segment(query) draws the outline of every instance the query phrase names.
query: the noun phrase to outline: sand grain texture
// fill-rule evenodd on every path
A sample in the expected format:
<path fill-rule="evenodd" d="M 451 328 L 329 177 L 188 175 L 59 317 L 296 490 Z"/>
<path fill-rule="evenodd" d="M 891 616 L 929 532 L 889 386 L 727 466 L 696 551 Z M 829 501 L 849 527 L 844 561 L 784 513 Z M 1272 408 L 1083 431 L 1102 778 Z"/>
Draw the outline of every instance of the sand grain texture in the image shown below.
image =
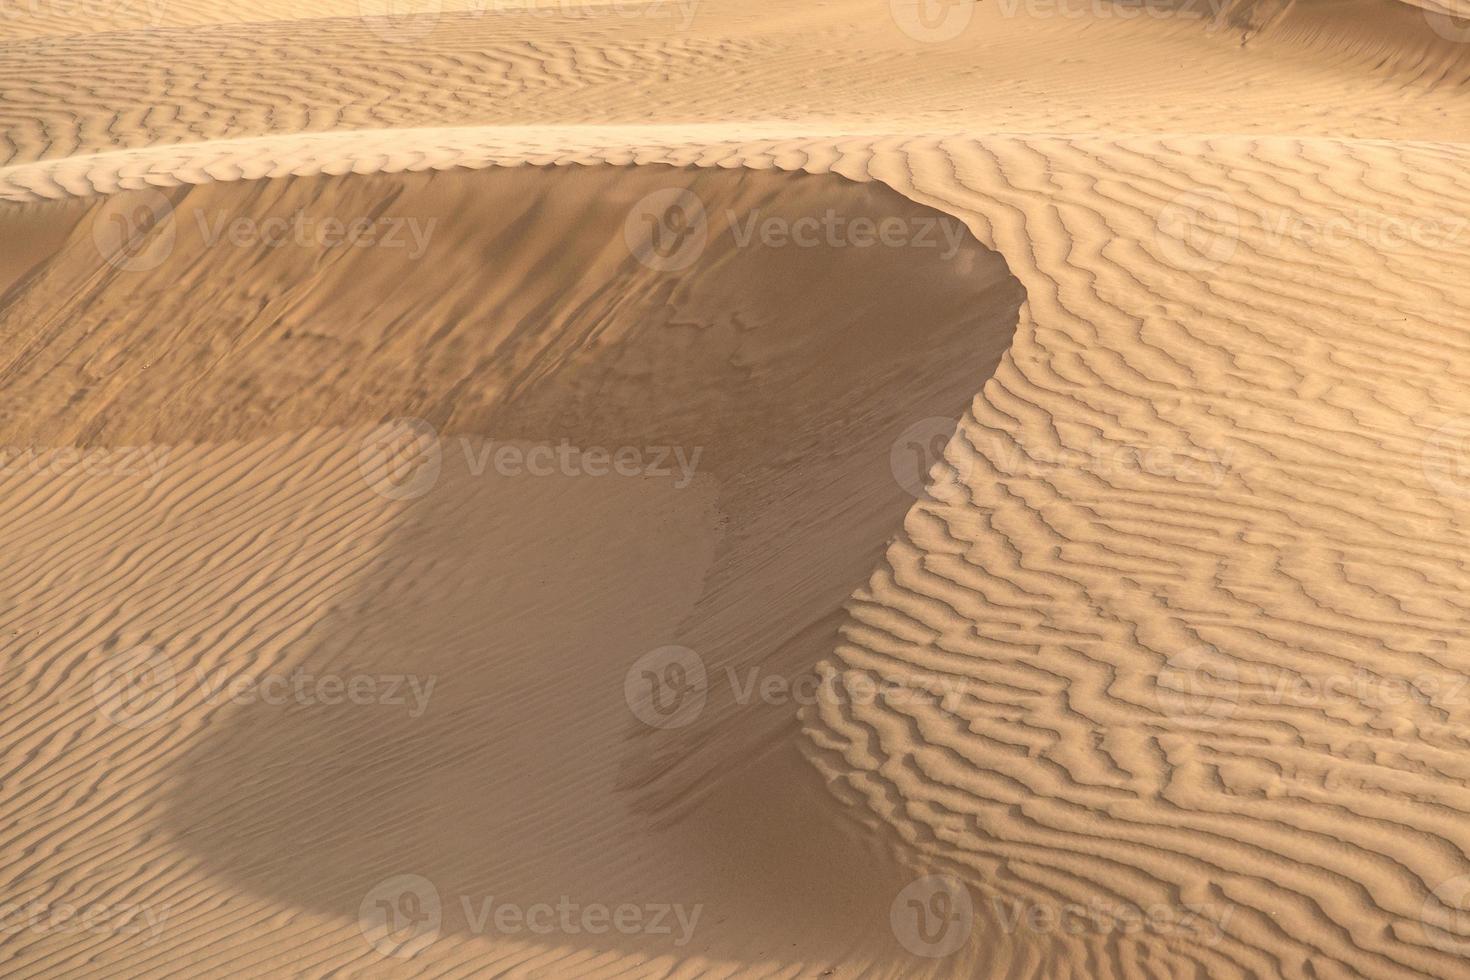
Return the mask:
<path fill-rule="evenodd" d="M 1470 952 L 1466 591 L 1470 217 L 1461 8 L 1390 3 L 1242 5 L 1217 18 L 1068 15 L 979 3 L 960 37 L 932 44 L 902 33 L 885 3 L 703 4 L 692 19 L 443 10 L 395 38 L 349 9 L 229 11 L 188 3 L 147 28 L 32 17 L 5 24 L 0 280 L 0 542 L 0 630 L 6 649 L 0 893 L 9 904 L 142 909 L 146 929 L 6 927 L 0 965 L 7 976 L 260 975 L 1248 977 L 1458 977 Z M 953 250 L 739 246 L 739 217 L 757 213 L 790 223 L 825 212 L 953 224 Z M 689 942 L 653 932 L 497 934 L 475 916 L 496 901 L 701 906 Z M 691 478 L 487 477 L 487 452 L 559 444 L 701 449 Z M 220 685 L 294 673 L 437 679 L 428 707 L 245 702 Z M 236 245 L 210 230 L 295 216 L 411 218 L 433 232 L 403 248 Z M 701 712 L 677 728 L 645 724 L 625 684 L 639 658 L 672 644 L 697 652 L 710 677 Z M 904 889 L 931 872 L 962 883 L 971 900 L 962 946 L 942 957 L 916 956 Z M 931 698 L 762 703 L 726 680 L 750 675 L 894 682 Z M 687 265 L 635 247 L 643 201 L 683 193 L 699 201 L 710 223 Z M 375 899 L 426 883 L 441 906 L 434 927 L 396 943 L 373 930 Z M 410 465 L 384 478 L 377 448 L 408 445 Z"/>

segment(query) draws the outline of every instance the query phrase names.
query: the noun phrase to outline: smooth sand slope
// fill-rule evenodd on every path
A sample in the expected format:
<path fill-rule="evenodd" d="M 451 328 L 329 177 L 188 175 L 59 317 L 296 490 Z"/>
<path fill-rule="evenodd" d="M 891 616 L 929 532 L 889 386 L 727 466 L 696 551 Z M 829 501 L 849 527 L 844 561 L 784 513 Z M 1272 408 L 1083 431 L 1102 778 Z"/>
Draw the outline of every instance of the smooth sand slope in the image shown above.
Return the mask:
<path fill-rule="evenodd" d="M 1116 8 L 978 4 L 948 41 L 881 2 L 703 4 L 687 21 L 674 5 L 544 17 L 472 6 L 387 22 L 340 10 L 240 12 L 186 4 L 147 29 L 57 15 L 6 22 L 0 263 L 0 539 L 0 632 L 6 643 L 0 966 L 8 975 L 1460 977 L 1470 950 L 1470 655 L 1465 652 L 1470 221 L 1464 95 L 1470 60 L 1450 7 L 1302 3 L 1123 18 Z M 753 215 L 789 230 L 830 215 L 899 228 L 893 246 L 746 236 Z M 536 930 L 515 915 L 560 903 L 595 915 Z M 362 218 L 372 244 L 333 243 Z M 783 696 L 817 678 L 823 697 Z"/>

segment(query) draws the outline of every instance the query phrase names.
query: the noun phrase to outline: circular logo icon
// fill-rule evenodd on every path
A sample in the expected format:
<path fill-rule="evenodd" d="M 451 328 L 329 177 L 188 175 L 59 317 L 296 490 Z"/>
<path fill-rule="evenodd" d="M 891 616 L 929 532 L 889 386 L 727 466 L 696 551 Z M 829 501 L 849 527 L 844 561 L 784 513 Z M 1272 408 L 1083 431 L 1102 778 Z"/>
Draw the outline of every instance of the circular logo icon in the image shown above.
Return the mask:
<path fill-rule="evenodd" d="M 1240 212 L 1225 194 L 1214 190 L 1188 191 L 1172 198 L 1157 215 L 1155 225 L 1155 241 L 1165 261 L 1182 271 L 1209 272 L 1228 262 L 1235 254 L 1241 233 Z"/>
<path fill-rule="evenodd" d="M 423 496 L 436 484 L 442 468 L 442 449 L 434 427 L 422 419 L 400 418 L 381 425 L 368 434 L 361 443 L 358 458 L 360 472 L 370 488 L 380 495 L 393 500 L 409 500 Z"/>
<path fill-rule="evenodd" d="M 1236 662 L 1211 645 L 1200 645 L 1168 657 L 1162 666 L 1156 681 L 1155 693 L 1159 708 L 1163 714 L 1179 722 L 1208 725 L 1230 718 L 1239 707 L 1240 687 Z"/>
<path fill-rule="evenodd" d="M 360 19 L 373 33 L 389 43 L 406 43 L 423 39 L 434 32 L 442 12 L 443 0 L 358 0 Z"/>
<path fill-rule="evenodd" d="M 643 655 L 629 669 L 625 677 L 624 693 L 626 702 L 636 717 L 649 726 L 662 729 L 674 729 L 686 726 L 698 718 L 704 708 L 708 689 L 706 668 L 700 656 L 689 648 L 678 646 L 663 646 Z"/>
<path fill-rule="evenodd" d="M 940 43 L 958 38 L 966 29 L 973 18 L 976 7 L 976 0 L 889 0 L 891 17 L 902 32 L 914 40 L 926 43 Z"/>
<path fill-rule="evenodd" d="M 931 499 L 943 496 L 945 490 L 959 487 L 967 481 L 974 464 L 973 449 L 964 440 L 955 438 L 958 421 L 952 418 L 934 417 L 919 421 L 910 426 L 895 440 L 890 449 L 890 468 L 895 481 L 915 499 Z"/>
<path fill-rule="evenodd" d="M 1423 13 L 1432 30 L 1441 37 L 1456 43 L 1470 43 L 1470 15 L 1458 15 L 1425 7 Z"/>
<path fill-rule="evenodd" d="M 380 882 L 365 895 L 359 907 L 358 921 L 361 933 L 374 950 L 385 956 L 408 959 L 434 942 L 438 937 L 442 922 L 442 905 L 437 889 L 427 878 L 412 874 L 402 874 L 390 877 Z"/>
<path fill-rule="evenodd" d="M 691 191 L 681 188 L 667 188 L 649 194 L 640 199 L 629 212 L 624 222 L 624 239 L 632 255 L 645 266 L 658 272 L 674 272 L 683 270 L 697 261 L 707 244 L 708 234 L 707 216 L 701 200 Z"/>
<path fill-rule="evenodd" d="M 900 891 L 890 907 L 890 923 L 895 936 L 907 951 L 917 956 L 935 958 L 949 956 L 965 945 L 973 931 L 974 919 L 972 899 L 968 889 L 959 879 L 946 875 L 930 875 L 913 881 Z"/>
<path fill-rule="evenodd" d="M 113 268 L 131 272 L 149 271 L 157 267 L 167 259 L 174 248 L 176 232 L 171 201 L 160 191 L 150 188 L 136 191 L 122 191 L 105 198 L 92 217 L 91 230 L 93 241 L 103 260 Z"/>
<path fill-rule="evenodd" d="M 174 669 L 168 656 L 162 651 L 152 647 L 141 647 L 110 654 L 94 674 L 92 686 L 93 698 L 101 714 L 111 722 L 132 729 L 148 727 L 166 720 L 175 702 L 177 693 Z"/>
<path fill-rule="evenodd" d="M 1459 419 L 1441 426 L 1427 437 L 1421 457 L 1423 471 L 1434 490 L 1443 496 L 1454 499 L 1470 499 L 1470 419 Z"/>
<path fill-rule="evenodd" d="M 1421 919 L 1426 939 L 1438 950 L 1463 956 L 1470 952 L 1470 875 L 1460 875 L 1442 882 L 1433 889 L 1421 908 Z"/>

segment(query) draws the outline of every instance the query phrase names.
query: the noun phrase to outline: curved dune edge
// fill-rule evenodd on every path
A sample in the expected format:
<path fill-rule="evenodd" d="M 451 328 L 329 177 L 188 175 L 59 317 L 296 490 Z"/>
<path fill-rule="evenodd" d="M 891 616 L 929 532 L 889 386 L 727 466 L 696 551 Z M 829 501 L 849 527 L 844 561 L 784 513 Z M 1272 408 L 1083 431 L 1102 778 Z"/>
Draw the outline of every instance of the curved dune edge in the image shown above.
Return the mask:
<path fill-rule="evenodd" d="M 0 305 L 0 440 L 42 451 L 0 471 L 12 572 L 0 576 L 6 629 L 24 669 L 7 691 L 25 703 L 5 721 L 7 743 L 32 759 L 4 801 L 17 818 L 86 771 L 109 785 L 102 799 L 80 790 L 74 827 L 55 836 L 38 867 L 80 861 L 86 903 L 135 904 L 169 918 L 154 935 L 20 935 L 6 942 L 14 970 L 265 969 L 260 950 L 311 945 L 322 969 L 483 969 L 780 976 L 860 963 L 873 976 L 913 975 L 887 918 L 910 873 L 853 829 L 797 750 L 794 707 L 743 701 L 726 676 L 797 681 L 832 647 L 840 604 L 868 574 L 921 489 L 922 471 L 894 472 L 892 445 L 916 424 L 941 443 L 1010 342 L 1024 294 L 1001 260 L 953 221 L 916 247 L 772 246 L 736 237 L 748 214 L 791 227 L 816 215 L 930 226 L 943 217 L 875 183 L 744 169 L 591 166 L 233 181 L 48 204 L 50 243 L 7 235 L 35 264 L 14 277 Z M 550 937 L 486 933 L 480 903 L 555 903 L 562 896 L 579 905 L 673 906 L 687 917 L 673 935 L 561 931 Z M 225 222 L 248 216 L 257 227 L 297 215 L 306 227 L 362 215 L 421 224 L 397 246 L 353 248 L 231 242 Z M 514 480 L 483 471 L 505 448 L 568 444 L 615 456 L 626 449 L 688 469 L 616 479 L 558 472 Z M 673 643 L 697 652 L 711 680 L 700 714 L 670 729 L 639 698 L 637 663 Z M 276 704 L 261 677 L 399 678 L 397 704 Z M 668 193 L 700 202 L 710 227 L 695 252 L 645 250 L 637 235 Z M 376 900 L 402 898 L 402 883 L 437 915 L 434 930 L 402 941 L 372 928 Z M 665 813 L 639 805 L 683 755 L 718 771 Z M 157 699 L 113 697 L 112 663 L 157 666 Z M 104 237 L 115 225 L 157 207 L 141 246 Z M 22 876 L 5 887 L 28 902 L 59 901 L 55 887 Z M 261 948 L 258 921 L 285 911 L 293 921 Z M 6 868 L 26 868 L 24 833 L 3 844 Z"/>
<path fill-rule="evenodd" d="M 1378 676 L 1430 675 L 1446 682 L 1465 672 L 1466 488 L 1443 435 L 1467 415 L 1467 244 L 1450 230 L 1384 248 L 1385 223 L 1444 220 L 1466 210 L 1463 150 L 1450 145 L 1244 138 L 833 138 L 732 145 L 595 145 L 595 133 L 483 151 L 495 163 L 587 159 L 829 171 L 884 184 L 965 220 L 980 241 L 1000 253 L 1029 295 L 1014 344 L 950 444 L 955 480 L 941 481 L 936 502 L 918 507 L 877 573 L 852 603 L 836 662 L 897 675 L 939 671 L 973 684 L 957 712 L 825 709 L 806 721 L 813 756 L 835 790 L 904 849 L 961 871 L 1000 908 L 1069 902 L 1235 909 L 1212 944 L 1195 935 L 1006 933 L 1007 913 L 986 909 L 991 968 L 1130 969 L 1133 963 L 1206 964 L 1212 975 L 1455 975 L 1458 921 L 1433 890 L 1467 873 L 1461 703 L 1413 706 L 1312 701 L 1310 691 L 1365 664 Z M 207 182 L 242 164 L 216 158 L 173 173 L 148 168 L 123 176 L 29 169 L 23 193 L 51 196 L 122 180 Z M 716 760 L 696 753 L 644 788 L 650 809 L 674 804 L 705 783 Z M 337 163 L 292 159 L 291 169 L 414 167 L 440 156 L 383 152 Z M 1233 208 L 1233 230 L 1180 242 L 1176 217 L 1222 206 Z M 1309 694 L 1262 704 L 1255 687 L 1286 670 Z M 1401 196 L 1359 174 L 1412 172 L 1417 193 Z M 1290 930 L 1261 910 L 1292 909 Z"/>

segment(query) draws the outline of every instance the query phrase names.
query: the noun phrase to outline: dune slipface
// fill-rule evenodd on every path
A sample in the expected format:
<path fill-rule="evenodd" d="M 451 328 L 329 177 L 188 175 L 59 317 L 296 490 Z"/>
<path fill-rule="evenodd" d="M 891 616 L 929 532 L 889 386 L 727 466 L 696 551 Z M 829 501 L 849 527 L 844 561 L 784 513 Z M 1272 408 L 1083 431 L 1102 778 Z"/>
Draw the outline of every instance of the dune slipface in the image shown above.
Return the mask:
<path fill-rule="evenodd" d="M 222 976 L 1460 978 L 1470 955 L 1470 660 L 1465 653 L 1470 528 L 1470 112 L 1470 9 L 1464 0 L 809 0 L 261 0 L 21 0 L 0 10 L 0 663 L 0 974 L 31 977 Z"/>
<path fill-rule="evenodd" d="M 7 440 L 84 452 L 41 456 L 5 481 L 7 508 L 47 518 L 17 525 L 9 547 L 26 571 L 6 587 L 19 618 L 55 611 L 21 637 L 32 713 L 97 699 L 103 710 L 75 714 L 93 764 L 62 749 L 51 766 L 102 765 L 127 803 L 88 816 L 96 879 L 151 852 L 173 869 L 130 898 L 150 908 L 183 908 L 202 881 L 226 881 L 244 917 L 284 902 L 373 956 L 468 957 L 500 966 L 742 962 L 750 929 L 767 938 L 772 969 L 839 962 L 854 954 L 898 975 L 905 955 L 888 930 L 891 899 L 906 879 L 873 844 L 853 837 L 796 754 L 797 708 L 817 696 L 811 669 L 835 644 L 838 612 L 901 525 L 959 417 L 1007 348 L 1025 295 L 1002 261 L 958 222 L 879 187 L 833 176 L 606 166 L 274 181 L 131 193 L 60 207 L 5 299 Z M 493 919 L 497 906 L 644 908 L 647 928 L 551 940 Z M 359 246 L 311 236 L 337 215 L 369 215 L 379 239 Z M 381 903 L 436 911 L 418 926 L 379 922 Z M 66 948 L 44 942 L 19 952 L 19 963 L 47 964 Z M 142 945 L 115 949 L 119 963 L 147 953 Z M 191 731 L 160 754 L 161 734 Z"/>

